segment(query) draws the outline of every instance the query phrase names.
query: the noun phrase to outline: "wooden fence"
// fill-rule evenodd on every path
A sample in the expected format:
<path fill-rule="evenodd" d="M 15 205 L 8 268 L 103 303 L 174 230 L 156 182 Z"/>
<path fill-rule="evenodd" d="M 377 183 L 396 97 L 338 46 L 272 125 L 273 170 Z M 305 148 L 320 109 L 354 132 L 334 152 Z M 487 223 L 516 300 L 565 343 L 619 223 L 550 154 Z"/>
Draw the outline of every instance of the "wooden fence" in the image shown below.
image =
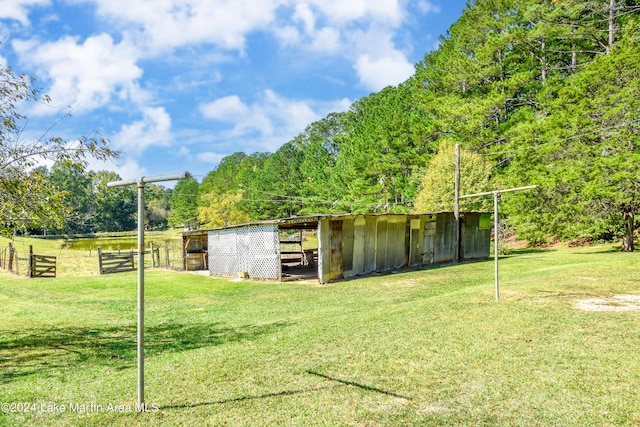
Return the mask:
<path fill-rule="evenodd" d="M 123 253 L 119 252 L 110 253 L 108 252 L 102 252 L 101 247 L 98 247 L 98 253 L 99 273 L 104 274 L 117 273 L 135 270 L 134 256 L 138 254 L 132 251 Z M 145 254 L 151 254 L 152 267 L 161 267 L 160 256 L 160 248 L 151 245 L 149 250 L 145 250 Z M 165 247 L 166 255 L 166 265 L 168 269 L 170 267 L 168 249 Z"/>
<path fill-rule="evenodd" d="M 134 256 L 133 251 L 125 253 L 114 253 L 102 252 L 102 248 L 98 246 L 98 252 L 99 274 L 109 274 L 135 270 L 134 263 Z"/>
<path fill-rule="evenodd" d="M 8 246 L 0 251 L 0 268 L 4 269 L 15 274 L 20 275 L 20 263 L 24 263 L 22 273 L 31 278 L 55 278 L 57 271 L 57 258 L 53 256 L 38 255 L 33 253 L 33 248 L 30 244 L 28 257 L 24 258 L 20 258 L 16 249 L 10 242 Z"/>
<path fill-rule="evenodd" d="M 56 278 L 56 256 L 51 256 L 37 255 L 33 253 L 33 248 L 30 244 L 29 249 L 29 277 L 34 278 Z"/>
<path fill-rule="evenodd" d="M 19 270 L 18 259 L 16 250 L 10 242 L 0 253 L 0 268 L 7 270 L 12 273 L 19 274 Z"/>

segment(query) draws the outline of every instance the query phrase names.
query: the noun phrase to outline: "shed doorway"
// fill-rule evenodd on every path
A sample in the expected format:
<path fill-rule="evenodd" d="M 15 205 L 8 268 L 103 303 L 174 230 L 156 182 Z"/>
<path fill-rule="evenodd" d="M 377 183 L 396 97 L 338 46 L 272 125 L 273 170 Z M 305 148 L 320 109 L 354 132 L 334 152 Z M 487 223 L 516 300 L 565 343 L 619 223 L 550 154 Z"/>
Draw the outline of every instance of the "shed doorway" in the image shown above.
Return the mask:
<path fill-rule="evenodd" d="M 283 281 L 312 280 L 318 280 L 318 221 L 309 221 L 300 223 L 287 223 L 279 224 L 278 234 L 280 247 L 281 277 Z"/>

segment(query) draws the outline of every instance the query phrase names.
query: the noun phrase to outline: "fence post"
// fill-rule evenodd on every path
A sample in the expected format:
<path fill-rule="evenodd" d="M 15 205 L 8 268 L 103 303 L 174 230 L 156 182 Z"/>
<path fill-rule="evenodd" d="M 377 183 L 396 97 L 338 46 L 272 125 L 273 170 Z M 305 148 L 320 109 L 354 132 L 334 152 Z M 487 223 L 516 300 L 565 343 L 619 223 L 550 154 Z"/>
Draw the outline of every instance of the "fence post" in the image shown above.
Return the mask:
<path fill-rule="evenodd" d="M 150 242 L 150 251 L 152 264 L 152 268 L 155 268 L 155 255 L 153 242 Z"/>
<path fill-rule="evenodd" d="M 29 245 L 28 267 L 28 269 L 27 276 L 31 278 L 33 277 L 34 273 L 34 263 L 33 246 Z"/>
<path fill-rule="evenodd" d="M 10 244 L 9 242 L 9 261 L 8 268 L 11 273 L 13 270 L 14 251 L 14 249 L 11 242 Z"/>
<path fill-rule="evenodd" d="M 168 243 L 165 243 L 165 250 L 166 264 L 166 268 L 168 269 L 170 268 L 169 251 Z"/>
<path fill-rule="evenodd" d="M 97 249 L 98 255 L 99 273 L 100 274 L 102 274 L 103 270 L 102 265 L 102 250 L 101 246 L 98 246 Z"/>

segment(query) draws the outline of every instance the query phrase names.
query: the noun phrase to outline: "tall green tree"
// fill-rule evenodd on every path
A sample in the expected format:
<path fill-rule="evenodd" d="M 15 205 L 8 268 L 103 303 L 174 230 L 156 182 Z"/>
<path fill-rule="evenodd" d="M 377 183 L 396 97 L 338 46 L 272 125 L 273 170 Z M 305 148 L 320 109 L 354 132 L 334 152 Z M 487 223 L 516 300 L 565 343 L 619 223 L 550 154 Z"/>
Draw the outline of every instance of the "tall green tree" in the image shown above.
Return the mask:
<path fill-rule="evenodd" d="M 168 189 L 161 185 L 153 184 L 149 184 L 145 193 L 145 212 L 147 219 L 147 224 L 153 229 L 164 229 L 168 227 L 168 218 L 171 212 L 170 201 L 172 193 L 172 190 Z"/>
<path fill-rule="evenodd" d="M 168 218 L 170 226 L 179 227 L 197 228 L 199 224 L 198 217 L 199 184 L 193 177 L 179 181 L 174 188 L 170 201 L 171 213 Z"/>
<path fill-rule="evenodd" d="M 137 195 L 135 187 L 131 186 L 112 188 L 107 187 L 108 182 L 121 180 L 120 176 L 113 172 L 103 171 L 89 173 L 92 180 L 94 204 L 95 208 L 92 220 L 93 225 L 96 231 L 105 232 L 118 232 L 135 230 L 137 226 Z"/>
<path fill-rule="evenodd" d="M 545 114 L 537 116 L 532 124 L 523 124 L 520 130 L 522 135 L 529 136 L 531 149 L 519 152 L 509 169 L 509 175 L 514 179 L 541 184 L 545 205 L 536 205 L 527 200 L 515 199 L 511 212 L 521 222 L 527 222 L 542 230 L 567 238 L 605 236 L 618 228 L 623 230 L 623 251 L 633 250 L 635 217 L 640 207 L 640 189 L 638 185 L 637 166 L 640 161 L 640 54 L 636 25 L 630 25 L 623 40 L 613 46 L 609 53 L 600 55 L 580 72 L 546 93 L 547 105 Z"/>
<path fill-rule="evenodd" d="M 78 168 L 59 163 L 55 163 L 49 174 L 49 180 L 57 191 L 61 191 L 64 196 L 64 202 L 67 206 L 67 213 L 64 218 L 64 222 L 59 230 L 65 233 L 84 233 L 92 231 L 92 219 L 94 212 L 92 180 L 87 174 Z"/>
<path fill-rule="evenodd" d="M 303 150 L 291 141 L 284 144 L 273 154 L 266 159 L 262 167 L 252 176 L 245 188 L 242 205 L 243 210 L 250 212 L 253 220 L 269 219 L 287 217 L 299 214 L 304 206 L 301 189 L 303 177 L 300 171 L 300 166 L 304 158 Z"/>
<path fill-rule="evenodd" d="M 207 193 L 202 196 L 199 208 L 199 219 L 201 224 L 205 227 L 225 227 L 231 225 L 249 222 L 250 218 L 248 214 L 238 209 L 238 206 L 243 197 L 242 190 L 235 193 L 227 193 L 221 196 L 217 196 L 212 193 Z"/>
<path fill-rule="evenodd" d="M 40 162 L 47 160 L 56 162 L 81 169 L 85 169 L 87 156 L 102 159 L 115 157 L 119 154 L 108 147 L 108 141 L 98 136 L 82 136 L 73 141 L 68 141 L 44 132 L 42 137 L 36 140 L 24 140 L 23 131 L 28 121 L 20 108 L 33 102 L 50 102 L 49 96 L 41 95 L 33 86 L 34 79 L 24 75 L 16 74 L 11 67 L 0 66 L 0 231 L 13 228 L 18 224 L 30 228 L 39 228 L 46 227 L 57 228 L 63 225 L 67 207 L 63 202 L 63 196 L 42 171 L 34 169 Z"/>
<path fill-rule="evenodd" d="M 455 191 L 455 144 L 449 140 L 442 140 L 439 151 L 430 161 L 421 182 L 420 191 L 416 198 L 413 211 L 418 213 L 448 211 L 453 211 Z M 489 191 L 495 189 L 491 179 L 495 170 L 493 164 L 484 157 L 466 150 L 461 150 L 460 157 L 460 195 L 471 194 Z M 463 210 L 485 210 L 490 209 L 486 202 L 476 200 L 464 201 Z"/>

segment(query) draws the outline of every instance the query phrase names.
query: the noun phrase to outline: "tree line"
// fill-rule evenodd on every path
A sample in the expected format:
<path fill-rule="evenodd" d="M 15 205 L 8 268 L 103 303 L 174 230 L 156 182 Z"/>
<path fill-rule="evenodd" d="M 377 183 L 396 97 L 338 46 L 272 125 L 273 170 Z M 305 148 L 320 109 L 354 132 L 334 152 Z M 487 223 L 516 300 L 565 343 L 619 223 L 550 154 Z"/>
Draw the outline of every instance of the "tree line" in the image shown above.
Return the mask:
<path fill-rule="evenodd" d="M 453 210 L 454 145 L 461 144 L 462 194 L 509 187 L 538 184 L 537 191 L 511 195 L 502 202 L 508 223 L 521 237 L 539 243 L 552 238 L 593 240 L 623 237 L 623 249 L 632 251 L 636 215 L 640 201 L 637 167 L 640 157 L 640 0 L 470 0 L 460 19 L 441 38 L 439 47 L 416 64 L 414 75 L 404 82 L 355 101 L 346 112 L 334 112 L 313 123 L 273 153 L 234 153 L 226 157 L 199 183 L 192 179 L 180 182 L 156 204 L 167 213 L 167 224 L 213 227 L 249 221 L 316 213 L 423 212 Z M 463 203 L 461 210 L 482 210 L 488 208 L 481 199 Z M 93 206 L 84 217 L 95 218 L 98 196 L 94 196 Z M 100 191 L 91 176 L 91 191 Z"/>
<path fill-rule="evenodd" d="M 439 211 L 453 209 L 454 143 L 462 146 L 462 194 L 507 187 L 538 184 L 537 192 L 510 195 L 503 203 L 507 219 L 520 236 L 541 243 L 551 238 L 572 239 L 608 239 L 624 236 L 624 249 L 632 250 L 640 192 L 636 170 L 639 159 L 640 48 L 640 2 L 636 0 L 535 0 L 477 0 L 468 4 L 461 17 L 441 39 L 440 48 L 424 56 L 410 80 L 355 101 L 348 111 L 328 114 L 273 153 L 235 153 L 227 157 L 199 184 L 197 208 L 192 205 L 191 221 L 213 227 L 244 221 L 313 213 Z M 482 202 L 472 201 L 462 209 L 484 209 Z"/>

